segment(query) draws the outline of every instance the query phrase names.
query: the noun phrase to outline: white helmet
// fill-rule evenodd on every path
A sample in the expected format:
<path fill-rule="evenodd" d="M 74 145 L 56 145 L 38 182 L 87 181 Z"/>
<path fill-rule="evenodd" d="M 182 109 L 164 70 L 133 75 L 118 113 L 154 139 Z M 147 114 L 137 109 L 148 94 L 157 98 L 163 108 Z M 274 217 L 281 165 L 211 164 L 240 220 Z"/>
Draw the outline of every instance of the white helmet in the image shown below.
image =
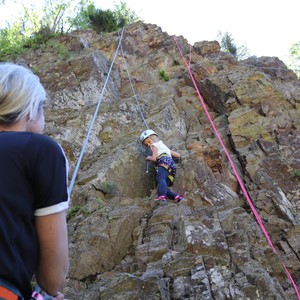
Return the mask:
<path fill-rule="evenodd" d="M 147 138 L 152 135 L 156 135 L 157 137 L 157 132 L 156 134 L 153 130 L 149 129 L 144 131 L 143 131 L 141 135 L 140 136 L 140 142 L 143 143 L 143 141 Z"/>

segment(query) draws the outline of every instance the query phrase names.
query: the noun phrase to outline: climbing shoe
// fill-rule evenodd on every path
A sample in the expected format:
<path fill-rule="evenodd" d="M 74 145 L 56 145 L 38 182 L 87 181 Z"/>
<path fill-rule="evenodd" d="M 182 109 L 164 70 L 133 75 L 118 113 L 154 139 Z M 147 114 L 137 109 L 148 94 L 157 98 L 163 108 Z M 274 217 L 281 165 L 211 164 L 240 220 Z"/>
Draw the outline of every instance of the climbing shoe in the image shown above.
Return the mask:
<path fill-rule="evenodd" d="M 177 195 L 174 200 L 175 202 L 179 203 L 183 201 L 187 201 L 186 200 L 183 195 Z"/>
<path fill-rule="evenodd" d="M 167 203 L 167 197 L 165 196 L 158 196 L 154 199 L 155 201 L 155 202 L 161 205 L 166 205 Z"/>

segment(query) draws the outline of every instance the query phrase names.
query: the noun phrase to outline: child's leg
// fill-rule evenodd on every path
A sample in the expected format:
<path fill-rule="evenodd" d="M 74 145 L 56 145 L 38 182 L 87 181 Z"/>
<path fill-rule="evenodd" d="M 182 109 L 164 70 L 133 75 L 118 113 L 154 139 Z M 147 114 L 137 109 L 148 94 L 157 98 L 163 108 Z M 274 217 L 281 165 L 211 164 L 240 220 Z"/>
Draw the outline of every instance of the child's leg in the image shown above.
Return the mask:
<path fill-rule="evenodd" d="M 167 178 L 169 174 L 167 170 L 164 167 L 160 166 L 159 165 L 157 174 L 158 190 L 158 196 L 167 196 L 168 186 L 167 182 Z"/>
<path fill-rule="evenodd" d="M 177 195 L 177 194 L 173 192 L 168 188 L 167 191 L 167 197 L 170 199 L 174 200 Z M 171 182 L 169 178 L 166 179 L 166 180 L 168 187 L 171 185 Z"/>
<path fill-rule="evenodd" d="M 174 200 L 177 195 L 177 194 L 172 191 L 169 189 L 167 189 L 167 194 L 166 194 L 168 198 Z M 170 180 L 168 177 L 166 181 L 168 186 L 168 188 L 171 184 Z"/>
<path fill-rule="evenodd" d="M 183 195 L 172 192 L 169 188 L 167 191 L 167 196 L 168 198 L 173 200 L 178 203 L 182 202 L 182 201 L 186 200 Z M 169 179 L 169 178 L 167 178 L 167 183 L 169 187 L 171 183 Z"/>

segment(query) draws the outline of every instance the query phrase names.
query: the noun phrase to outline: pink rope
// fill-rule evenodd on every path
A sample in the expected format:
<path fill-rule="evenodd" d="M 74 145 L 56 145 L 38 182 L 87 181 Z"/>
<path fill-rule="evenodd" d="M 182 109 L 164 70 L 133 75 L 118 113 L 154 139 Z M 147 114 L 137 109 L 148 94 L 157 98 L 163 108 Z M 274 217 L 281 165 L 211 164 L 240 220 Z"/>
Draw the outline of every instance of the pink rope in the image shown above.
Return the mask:
<path fill-rule="evenodd" d="M 297 287 L 292 277 L 286 267 L 282 261 L 267 232 L 255 208 L 239 175 L 234 164 L 220 135 L 208 111 L 205 103 L 196 83 L 190 67 L 191 61 L 191 51 L 192 47 L 190 44 L 190 50 L 189 61 L 188 64 L 179 46 L 175 37 L 174 38 L 175 42 L 182 58 L 184 62 L 187 67 L 189 74 L 197 93 L 200 101 L 205 112 L 214 131 L 227 157 L 229 161 L 238 182 L 242 191 L 261 229 L 274 253 L 278 256 L 287 276 L 290 280 L 297 295 L 299 300 L 300 300 L 300 295 Z"/>

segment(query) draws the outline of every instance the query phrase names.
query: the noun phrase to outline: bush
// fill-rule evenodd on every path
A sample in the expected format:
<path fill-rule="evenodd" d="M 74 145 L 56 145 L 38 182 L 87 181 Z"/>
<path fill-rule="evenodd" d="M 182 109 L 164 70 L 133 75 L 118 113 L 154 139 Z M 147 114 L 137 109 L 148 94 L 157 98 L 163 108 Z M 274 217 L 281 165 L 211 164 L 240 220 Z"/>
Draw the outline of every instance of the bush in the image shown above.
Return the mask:
<path fill-rule="evenodd" d="M 299 79 L 300 77 L 300 42 L 293 44 L 290 50 L 290 59 L 291 63 L 289 64 L 289 68 L 291 68 L 297 75 Z"/>
<path fill-rule="evenodd" d="M 103 10 L 99 9 L 94 12 L 90 14 L 89 15 L 90 22 L 93 29 L 98 32 L 110 32 L 118 30 L 118 22 L 116 18 L 115 17 L 113 12 L 109 10 Z"/>
<path fill-rule="evenodd" d="M 115 9 L 113 11 L 109 10 L 93 9 L 90 5 L 88 13 L 88 17 L 90 21 L 91 26 L 95 31 L 100 32 L 110 32 L 115 31 L 124 26 L 130 24 L 139 19 L 137 15 L 127 7 L 126 3 L 121 1 L 119 5 L 115 5 Z"/>
<path fill-rule="evenodd" d="M 222 51 L 231 53 L 237 60 L 240 60 L 245 59 L 250 56 L 249 51 L 249 50 L 246 45 L 243 45 L 238 47 L 236 44 L 232 35 L 227 32 L 226 31 L 223 35 L 220 31 L 218 34 L 218 36 L 219 42 L 221 46 L 221 49 Z"/>
<path fill-rule="evenodd" d="M 24 50 L 23 45 L 25 40 L 25 36 L 19 35 L 20 29 L 20 25 L 16 24 L 14 24 L 14 25 L 6 29 L 4 29 L 0 30 L 0 61 L 6 60 L 5 58 L 8 56 L 12 56 L 21 54 Z"/>
<path fill-rule="evenodd" d="M 128 8 L 125 2 L 120 2 L 119 6 L 115 5 L 114 11 L 106 10 L 96 9 L 93 0 L 44 0 L 44 5 L 41 11 L 37 12 L 37 6 L 23 5 L 24 13 L 16 20 L 14 20 L 12 24 L 8 24 L 6 29 L 0 29 L 0 61 L 8 60 L 22 53 L 29 48 L 35 48 L 45 43 L 52 37 L 56 35 L 66 33 L 75 29 L 85 29 L 91 27 L 98 32 L 110 32 L 115 31 L 124 26 L 138 20 L 137 15 Z M 0 10 L 2 5 L 6 5 L 5 1 L 0 0 Z M 62 56 L 68 56 L 68 53 L 63 53 Z"/>
<path fill-rule="evenodd" d="M 160 70 L 159 75 L 160 73 L 160 77 L 166 81 L 170 81 L 168 80 L 170 79 L 168 75 L 164 70 Z"/>

